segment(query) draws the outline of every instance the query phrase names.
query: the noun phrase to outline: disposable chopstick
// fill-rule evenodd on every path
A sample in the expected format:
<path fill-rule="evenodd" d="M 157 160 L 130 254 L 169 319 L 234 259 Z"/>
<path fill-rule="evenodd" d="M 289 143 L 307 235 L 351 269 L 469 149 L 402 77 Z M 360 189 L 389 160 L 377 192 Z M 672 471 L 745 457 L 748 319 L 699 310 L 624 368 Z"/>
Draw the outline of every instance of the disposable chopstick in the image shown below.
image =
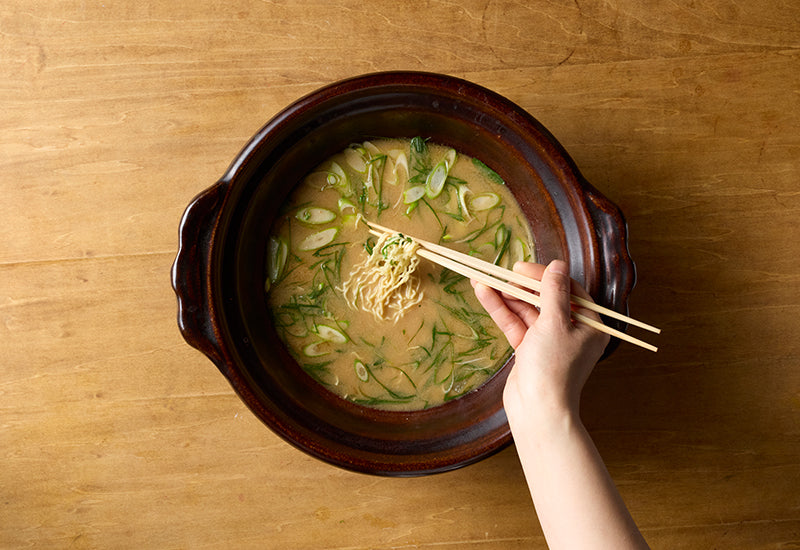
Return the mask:
<path fill-rule="evenodd" d="M 431 242 L 407 235 L 422 247 L 494 276 L 514 283 L 539 293 L 541 286 L 539 281 L 480 259 Z M 571 302 L 576 305 L 657 334 L 662 331 L 658 328 L 650 325 L 575 295 L 571 295 Z M 394 234 L 399 232 L 371 222 L 367 222 L 369 226 L 381 231 Z"/>
<path fill-rule="evenodd" d="M 417 255 L 451 270 L 539 308 L 541 302 L 538 296 L 483 272 L 445 256 L 424 248 L 420 242 L 421 248 L 417 251 Z M 608 334 L 651 351 L 657 351 L 657 347 L 606 325 L 577 312 L 573 311 L 571 315 L 575 320 Z M 382 233 L 376 229 L 371 229 L 371 233 L 380 236 Z M 452 251 L 443 246 L 444 250 Z M 369 224 L 377 228 L 376 224 Z M 409 237 L 418 242 L 414 237 Z M 396 233 L 390 230 L 387 232 Z"/>

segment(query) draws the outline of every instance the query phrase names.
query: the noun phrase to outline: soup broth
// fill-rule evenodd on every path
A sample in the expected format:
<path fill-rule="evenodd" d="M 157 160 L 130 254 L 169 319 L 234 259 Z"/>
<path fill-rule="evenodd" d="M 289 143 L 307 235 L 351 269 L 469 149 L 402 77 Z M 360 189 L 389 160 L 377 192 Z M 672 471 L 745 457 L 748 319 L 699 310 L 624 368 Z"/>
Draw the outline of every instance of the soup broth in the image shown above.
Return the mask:
<path fill-rule="evenodd" d="M 512 352 L 505 338 L 477 301 L 467 279 L 421 258 L 414 274 L 416 285 L 402 315 L 378 314 L 349 306 L 343 292 L 352 270 L 373 252 L 377 240 L 361 220 L 373 221 L 405 234 L 444 245 L 508 268 L 517 260 L 535 260 L 535 252 L 529 227 L 518 205 L 498 175 L 478 160 L 420 138 L 375 140 L 354 145 L 323 162 L 296 187 L 276 219 L 269 239 L 266 284 L 269 306 L 278 334 L 304 371 L 335 394 L 360 405 L 388 410 L 416 410 L 436 406 L 464 395 L 486 382 L 505 362 Z"/>

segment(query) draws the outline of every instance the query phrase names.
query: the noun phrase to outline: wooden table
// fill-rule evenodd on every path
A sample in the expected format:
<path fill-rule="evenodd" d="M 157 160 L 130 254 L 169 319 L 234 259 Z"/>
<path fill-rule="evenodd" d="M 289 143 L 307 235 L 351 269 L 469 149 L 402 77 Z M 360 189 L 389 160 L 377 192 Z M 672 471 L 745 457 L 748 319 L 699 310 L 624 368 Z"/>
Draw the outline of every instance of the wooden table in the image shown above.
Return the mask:
<path fill-rule="evenodd" d="M 450 473 L 414 479 L 378 478 L 335 469 L 290 447 L 256 420 L 209 361 L 182 340 L 175 321 L 176 305 L 169 281 L 180 216 L 192 197 L 215 181 L 252 134 L 283 106 L 324 84 L 361 73 L 389 69 L 429 70 L 467 78 L 509 97 L 542 121 L 568 149 L 587 178 L 626 213 L 639 280 L 630 302 L 633 315 L 663 328 L 658 355 L 625 344 L 595 371 L 584 393 L 583 415 L 636 521 L 654 548 L 795 548 L 800 539 L 800 3 L 753 0 L 458 2 L 169 1 L 7 2 L 0 7 L 0 455 L 0 547 L 80 548 L 503 549 L 546 547 L 512 447 L 478 464 Z"/>

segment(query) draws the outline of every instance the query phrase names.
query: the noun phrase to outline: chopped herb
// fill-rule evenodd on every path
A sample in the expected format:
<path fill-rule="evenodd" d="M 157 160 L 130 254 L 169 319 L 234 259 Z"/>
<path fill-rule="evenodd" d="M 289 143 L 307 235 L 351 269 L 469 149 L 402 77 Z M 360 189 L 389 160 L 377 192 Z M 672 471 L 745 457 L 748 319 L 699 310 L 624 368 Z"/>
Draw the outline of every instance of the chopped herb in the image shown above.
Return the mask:
<path fill-rule="evenodd" d="M 494 171 L 485 164 L 476 158 L 473 158 L 472 161 L 475 166 L 491 181 L 497 184 L 505 185 L 504 180 Z"/>
<path fill-rule="evenodd" d="M 511 231 L 506 225 L 500 224 L 497 229 L 495 237 L 495 244 L 497 251 L 497 253 L 493 263 L 498 266 L 508 250 L 511 237 Z"/>

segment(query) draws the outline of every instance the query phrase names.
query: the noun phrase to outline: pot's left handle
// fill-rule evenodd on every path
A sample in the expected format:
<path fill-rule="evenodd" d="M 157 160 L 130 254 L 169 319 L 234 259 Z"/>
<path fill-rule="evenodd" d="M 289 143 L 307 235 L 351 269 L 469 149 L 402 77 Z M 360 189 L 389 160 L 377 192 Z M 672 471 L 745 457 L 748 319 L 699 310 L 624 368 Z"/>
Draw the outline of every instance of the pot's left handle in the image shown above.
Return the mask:
<path fill-rule="evenodd" d="M 227 375 L 213 313 L 210 292 L 210 261 L 214 238 L 228 182 L 220 181 L 195 197 L 186 208 L 180 224 L 178 252 L 172 267 L 171 277 L 178 304 L 178 324 L 184 339 L 211 359 L 223 373 Z"/>

